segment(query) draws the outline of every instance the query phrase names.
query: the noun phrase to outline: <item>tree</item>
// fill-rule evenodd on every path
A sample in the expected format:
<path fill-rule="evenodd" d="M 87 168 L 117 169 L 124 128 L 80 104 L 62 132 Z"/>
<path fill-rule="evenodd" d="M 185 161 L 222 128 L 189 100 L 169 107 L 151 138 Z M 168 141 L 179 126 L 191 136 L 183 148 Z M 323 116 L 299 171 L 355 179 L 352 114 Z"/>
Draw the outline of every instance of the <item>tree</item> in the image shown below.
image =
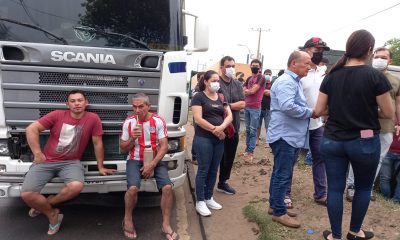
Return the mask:
<path fill-rule="evenodd" d="M 393 65 L 400 66 L 400 39 L 398 38 L 394 38 L 387 41 L 384 46 L 389 48 L 392 53 Z"/>

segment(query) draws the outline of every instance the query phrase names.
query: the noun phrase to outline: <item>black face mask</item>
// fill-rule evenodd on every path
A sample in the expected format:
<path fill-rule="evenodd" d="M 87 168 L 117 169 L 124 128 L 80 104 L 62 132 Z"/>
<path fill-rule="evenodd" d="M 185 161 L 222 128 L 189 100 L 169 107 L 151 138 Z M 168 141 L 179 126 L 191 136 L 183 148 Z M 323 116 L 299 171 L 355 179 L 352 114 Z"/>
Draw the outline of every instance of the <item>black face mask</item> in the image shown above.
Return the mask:
<path fill-rule="evenodd" d="M 257 67 L 251 67 L 251 71 L 254 75 L 255 74 L 259 73 L 259 68 Z"/>
<path fill-rule="evenodd" d="M 323 53 L 321 52 L 315 52 L 317 53 L 313 53 L 313 57 L 311 59 L 312 62 L 317 65 L 320 63 L 323 57 Z"/>

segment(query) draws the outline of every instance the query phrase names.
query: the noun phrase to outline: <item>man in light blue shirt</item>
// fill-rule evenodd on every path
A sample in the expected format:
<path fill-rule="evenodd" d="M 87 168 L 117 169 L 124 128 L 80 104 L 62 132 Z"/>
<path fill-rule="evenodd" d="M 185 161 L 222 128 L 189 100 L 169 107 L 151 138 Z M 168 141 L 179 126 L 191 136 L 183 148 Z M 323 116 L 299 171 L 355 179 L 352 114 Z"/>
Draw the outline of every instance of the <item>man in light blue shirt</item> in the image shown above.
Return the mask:
<path fill-rule="evenodd" d="M 300 223 L 295 219 L 289 216 L 284 202 L 285 194 L 288 187 L 291 182 L 296 154 L 298 148 L 308 148 L 308 127 L 310 119 L 313 115 L 313 109 L 308 107 L 300 81 L 302 77 L 306 76 L 310 68 L 311 58 L 308 53 L 301 51 L 294 51 L 289 57 L 287 66 L 288 68 L 283 75 L 278 78 L 272 86 L 270 93 L 271 95 L 271 119 L 269 125 L 267 136 L 267 141 L 272 149 L 274 157 L 274 165 L 270 183 L 270 210 L 273 214 L 272 220 L 280 223 L 286 226 L 295 228 L 300 227 Z"/>

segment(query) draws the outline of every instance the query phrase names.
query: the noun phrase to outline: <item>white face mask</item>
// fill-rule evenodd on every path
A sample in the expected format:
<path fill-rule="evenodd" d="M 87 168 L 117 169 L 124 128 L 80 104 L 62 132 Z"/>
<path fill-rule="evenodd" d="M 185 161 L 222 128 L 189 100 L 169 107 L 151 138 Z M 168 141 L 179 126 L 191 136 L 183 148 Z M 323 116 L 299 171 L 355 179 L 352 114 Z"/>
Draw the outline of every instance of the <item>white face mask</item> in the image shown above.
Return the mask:
<path fill-rule="evenodd" d="M 319 66 L 318 69 L 321 73 L 325 73 L 327 70 L 327 66 L 325 65 L 321 66 Z"/>
<path fill-rule="evenodd" d="M 379 58 L 377 58 L 372 60 L 372 67 L 378 70 L 382 71 L 386 69 L 388 64 L 388 60 Z"/>
<path fill-rule="evenodd" d="M 210 85 L 210 90 L 214 92 L 216 92 L 220 89 L 220 85 L 219 82 L 211 82 Z"/>
<path fill-rule="evenodd" d="M 225 71 L 226 71 L 225 75 L 229 78 L 233 79 L 235 75 L 235 68 L 229 67 L 231 68 L 226 68 Z"/>
<path fill-rule="evenodd" d="M 265 78 L 268 82 L 271 78 L 271 76 L 269 75 L 265 75 Z"/>

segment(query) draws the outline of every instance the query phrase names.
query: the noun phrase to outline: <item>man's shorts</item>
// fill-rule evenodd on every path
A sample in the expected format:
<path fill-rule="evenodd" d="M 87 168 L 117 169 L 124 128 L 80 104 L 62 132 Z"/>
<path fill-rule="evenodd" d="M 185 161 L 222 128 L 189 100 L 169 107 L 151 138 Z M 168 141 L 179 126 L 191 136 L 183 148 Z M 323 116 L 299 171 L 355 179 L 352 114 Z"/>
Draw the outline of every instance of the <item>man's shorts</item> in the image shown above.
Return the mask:
<path fill-rule="evenodd" d="M 139 190 L 140 188 L 140 184 L 142 179 L 141 177 L 141 173 L 140 169 L 144 166 L 142 161 L 134 160 L 127 160 L 126 169 L 128 190 L 131 186 L 136 186 Z M 170 179 L 169 180 L 168 170 L 166 165 L 164 161 L 160 161 L 157 165 L 154 170 L 154 178 L 156 179 L 157 187 L 159 191 L 165 186 L 168 185 L 172 185 L 172 183 Z"/>
<path fill-rule="evenodd" d="M 29 170 L 25 176 L 24 182 L 22 186 L 21 192 L 40 192 L 49 181 L 53 178 L 57 176 L 61 178 L 66 184 L 75 181 L 84 182 L 84 170 L 83 166 L 79 160 L 68 160 L 64 161 L 52 162 L 37 164 L 32 164 Z"/>

